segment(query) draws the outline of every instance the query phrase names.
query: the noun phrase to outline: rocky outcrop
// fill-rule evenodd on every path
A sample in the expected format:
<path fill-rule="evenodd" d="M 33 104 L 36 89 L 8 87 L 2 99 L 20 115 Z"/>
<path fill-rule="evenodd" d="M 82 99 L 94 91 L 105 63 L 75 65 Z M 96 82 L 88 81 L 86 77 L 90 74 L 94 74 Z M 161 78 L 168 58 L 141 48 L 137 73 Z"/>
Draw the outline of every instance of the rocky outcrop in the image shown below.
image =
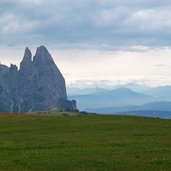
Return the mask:
<path fill-rule="evenodd" d="M 9 67 L 2 65 L 0 65 L 0 112 L 21 112 L 42 111 L 51 109 L 56 108 L 64 110 L 76 110 L 76 102 L 67 100 L 67 96 L 65 82 L 64 78 L 54 62 L 53 59 L 46 48 L 43 46 L 38 47 L 35 55 L 32 60 L 32 55 L 30 49 L 26 48 L 22 62 L 20 64 L 20 69 L 18 70 L 17 66 L 13 65 Z"/>

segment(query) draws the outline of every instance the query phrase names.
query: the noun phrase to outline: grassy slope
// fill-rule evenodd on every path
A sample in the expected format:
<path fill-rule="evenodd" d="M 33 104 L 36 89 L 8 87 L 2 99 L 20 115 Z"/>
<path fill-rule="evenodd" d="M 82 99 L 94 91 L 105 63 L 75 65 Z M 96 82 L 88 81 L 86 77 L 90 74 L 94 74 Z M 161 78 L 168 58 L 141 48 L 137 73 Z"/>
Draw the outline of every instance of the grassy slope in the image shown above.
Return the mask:
<path fill-rule="evenodd" d="M 100 171 L 101 170 L 139 170 L 137 171 L 146 170 L 170 170 L 171 166 L 171 120 L 166 120 L 137 117 L 115 116 L 72 116 L 67 117 L 53 116 L 46 116 L 44 117 L 0 117 L 0 170 L 18 171 L 19 170 L 37 171 L 66 170 L 70 171 L 81 170 L 85 171 L 94 170 Z"/>

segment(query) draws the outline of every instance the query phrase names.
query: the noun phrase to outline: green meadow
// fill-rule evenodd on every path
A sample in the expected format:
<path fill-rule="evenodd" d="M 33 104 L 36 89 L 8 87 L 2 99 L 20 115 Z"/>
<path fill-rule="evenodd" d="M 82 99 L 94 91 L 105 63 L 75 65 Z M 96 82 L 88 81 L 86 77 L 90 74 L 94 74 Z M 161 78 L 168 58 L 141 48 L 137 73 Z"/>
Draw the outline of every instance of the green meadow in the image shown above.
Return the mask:
<path fill-rule="evenodd" d="M 171 120 L 149 118 L 139 117 L 123 116 L 83 115 L 71 114 L 73 116 L 68 116 L 70 114 L 66 114 L 58 116 L 54 114 L 50 115 L 31 115 L 26 117 L 22 116 L 17 117 L 6 116 L 8 117 L 0 116 L 0 171 L 64 171 L 112 171 L 161 171 L 171 170 Z"/>

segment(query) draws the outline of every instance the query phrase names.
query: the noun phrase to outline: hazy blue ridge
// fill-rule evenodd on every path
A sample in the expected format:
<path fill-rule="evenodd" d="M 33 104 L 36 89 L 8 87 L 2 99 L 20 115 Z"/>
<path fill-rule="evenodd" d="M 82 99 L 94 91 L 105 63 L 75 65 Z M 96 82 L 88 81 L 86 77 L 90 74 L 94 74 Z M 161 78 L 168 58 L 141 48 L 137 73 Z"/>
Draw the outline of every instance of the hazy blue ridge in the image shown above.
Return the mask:
<path fill-rule="evenodd" d="M 74 99 L 77 101 L 77 105 L 78 109 L 83 110 L 87 109 L 88 108 L 97 108 L 108 107 L 125 106 L 136 105 L 140 105 L 151 102 L 156 101 L 156 100 L 153 96 L 147 95 L 141 93 L 135 92 L 127 88 L 117 88 L 119 89 L 115 89 L 97 93 L 93 94 L 85 95 L 69 96 L 68 98 L 70 99 Z"/>

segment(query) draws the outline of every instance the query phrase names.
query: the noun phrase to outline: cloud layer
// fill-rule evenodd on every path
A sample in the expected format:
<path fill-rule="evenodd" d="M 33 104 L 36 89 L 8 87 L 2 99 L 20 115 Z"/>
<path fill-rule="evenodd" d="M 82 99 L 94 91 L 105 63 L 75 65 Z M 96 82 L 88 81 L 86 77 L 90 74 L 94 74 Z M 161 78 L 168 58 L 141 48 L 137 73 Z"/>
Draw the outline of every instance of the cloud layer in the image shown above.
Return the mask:
<path fill-rule="evenodd" d="M 0 37 L 1 41 L 0 44 L 9 46 L 26 44 L 28 45 L 45 43 L 53 45 L 55 44 L 62 48 L 74 48 L 113 49 L 126 49 L 133 46 L 142 46 L 157 47 L 170 46 L 171 34 L 171 9 L 170 0 L 133 0 L 131 1 L 125 0 L 62 0 L 17 0 L 0 0 Z"/>
<path fill-rule="evenodd" d="M 32 49 L 43 44 L 47 46 L 55 61 L 64 75 L 68 84 L 78 85 L 83 82 L 83 86 L 107 82 L 107 84 L 119 84 L 131 82 L 153 85 L 164 85 L 171 84 L 171 62 L 170 58 L 171 54 L 171 5 L 170 0 L 0 0 L 0 62 L 8 65 L 12 62 L 18 65 L 22 58 L 24 49 L 27 45 Z"/>

